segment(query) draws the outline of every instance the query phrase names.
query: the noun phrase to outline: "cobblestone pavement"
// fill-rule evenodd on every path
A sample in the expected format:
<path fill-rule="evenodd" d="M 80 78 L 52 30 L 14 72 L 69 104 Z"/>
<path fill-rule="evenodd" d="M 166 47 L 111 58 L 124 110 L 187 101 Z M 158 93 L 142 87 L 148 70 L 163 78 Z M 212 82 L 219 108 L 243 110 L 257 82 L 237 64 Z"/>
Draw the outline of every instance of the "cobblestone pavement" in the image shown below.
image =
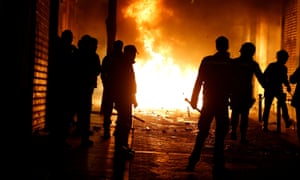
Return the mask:
<path fill-rule="evenodd" d="M 132 160 L 127 161 L 123 180 L 191 180 L 195 179 L 206 180 L 213 179 L 212 174 L 212 154 L 214 142 L 214 124 L 213 124 L 199 163 L 197 165 L 194 172 L 185 172 L 187 161 L 192 149 L 197 132 L 198 113 L 189 114 L 181 112 L 162 111 L 160 112 L 142 112 L 140 111 L 133 114 L 146 122 L 135 119 L 132 133 L 131 134 L 130 143 L 136 154 Z M 261 124 L 256 120 L 256 116 L 252 115 L 249 123 L 248 136 L 250 143 L 246 145 L 239 144 L 239 140 L 233 141 L 227 136 L 225 142 L 225 148 L 226 166 L 229 171 L 228 175 L 223 179 L 237 180 L 282 178 L 287 179 L 300 179 L 300 144 L 296 136 L 296 132 L 293 128 L 286 130 L 283 127 L 281 133 L 276 133 L 276 124 L 270 117 L 270 132 L 264 133 L 261 129 Z M 114 154 L 114 138 L 104 141 L 101 137 L 103 133 L 102 125 L 103 121 L 99 113 L 93 113 L 92 118 L 91 127 L 93 131 L 91 138 L 94 142 L 93 146 L 89 148 L 79 148 L 80 138 L 71 136 L 68 141 L 72 147 L 66 153 L 64 169 L 65 179 L 72 180 L 112 180 L 114 176 L 113 164 Z M 47 144 L 47 136 L 37 136 L 33 142 L 33 147 L 32 172 L 34 180 L 49 180 L 51 175 L 49 168 L 49 147 Z M 111 129 L 112 133 L 115 127 L 114 120 Z"/>
<path fill-rule="evenodd" d="M 198 114 L 193 117 L 187 117 L 173 113 L 161 115 L 153 113 L 152 114 L 136 113 L 136 115 L 145 119 L 145 123 L 138 120 L 134 121 L 134 126 L 133 147 L 136 153 L 134 158 L 130 164 L 129 179 L 133 180 L 146 179 L 174 180 L 187 179 L 213 179 L 211 172 L 212 170 L 212 154 L 214 139 L 214 124 L 213 124 L 199 163 L 197 165 L 194 172 L 186 172 L 185 168 L 189 156 L 192 150 L 197 132 L 197 126 Z M 261 125 L 254 117 L 249 121 L 248 138 L 250 143 L 246 145 L 239 144 L 239 140 L 231 140 L 229 135 L 226 137 L 225 144 L 226 167 L 229 171 L 228 176 L 223 179 L 237 179 L 241 180 L 259 178 L 259 179 L 268 178 L 285 178 L 300 179 L 300 150 L 298 140 L 296 137 L 296 131 L 292 129 L 284 130 L 280 133 L 276 133 L 276 123 L 270 123 L 270 132 L 266 133 L 261 130 Z"/>

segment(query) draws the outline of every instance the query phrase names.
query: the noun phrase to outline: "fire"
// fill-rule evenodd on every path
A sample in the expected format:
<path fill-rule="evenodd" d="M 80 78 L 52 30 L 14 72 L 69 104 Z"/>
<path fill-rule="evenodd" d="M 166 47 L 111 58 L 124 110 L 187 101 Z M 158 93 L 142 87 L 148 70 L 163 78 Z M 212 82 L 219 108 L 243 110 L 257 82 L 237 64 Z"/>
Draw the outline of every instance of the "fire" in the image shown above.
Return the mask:
<path fill-rule="evenodd" d="M 172 46 L 166 42 L 160 42 L 160 45 L 153 45 L 160 39 L 161 33 L 159 27 L 155 26 L 161 16 L 172 16 L 172 10 L 162 8 L 161 4 L 161 0 L 144 0 L 142 1 L 135 1 L 123 10 L 124 17 L 134 19 L 137 25 L 139 34 L 138 40 L 141 41 L 148 56 L 145 58 L 137 55 L 135 67 L 137 86 L 137 100 L 139 104 L 138 108 L 147 109 L 185 109 L 188 105 L 184 98 L 190 98 L 192 90 L 197 73 L 197 67 L 187 67 L 183 68 L 173 62 L 176 54 L 172 53 Z M 199 108 L 201 108 L 202 101 L 200 96 L 199 101 Z"/>

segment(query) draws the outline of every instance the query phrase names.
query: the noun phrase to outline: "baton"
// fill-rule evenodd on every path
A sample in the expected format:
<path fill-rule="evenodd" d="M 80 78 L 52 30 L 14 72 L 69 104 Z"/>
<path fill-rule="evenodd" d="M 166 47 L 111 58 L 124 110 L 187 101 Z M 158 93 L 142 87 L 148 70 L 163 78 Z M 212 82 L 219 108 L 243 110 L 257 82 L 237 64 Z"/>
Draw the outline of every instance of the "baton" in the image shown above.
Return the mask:
<path fill-rule="evenodd" d="M 142 122 L 145 123 L 145 120 L 142 119 L 134 115 L 131 115 L 133 118 Z M 118 115 L 118 113 L 112 113 L 112 115 Z"/>
<path fill-rule="evenodd" d="M 191 101 L 187 98 L 185 98 L 185 101 L 189 103 L 191 106 Z M 196 107 L 195 109 L 199 112 L 201 113 L 201 110 L 200 109 Z"/>

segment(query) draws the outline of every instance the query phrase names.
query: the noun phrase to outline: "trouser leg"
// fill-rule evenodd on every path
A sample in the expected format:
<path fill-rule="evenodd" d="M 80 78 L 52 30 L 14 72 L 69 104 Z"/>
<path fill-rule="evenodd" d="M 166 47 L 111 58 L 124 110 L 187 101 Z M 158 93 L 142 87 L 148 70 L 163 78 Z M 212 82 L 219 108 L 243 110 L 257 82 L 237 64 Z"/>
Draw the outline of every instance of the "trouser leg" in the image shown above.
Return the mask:
<path fill-rule="evenodd" d="M 116 140 L 116 149 L 118 149 L 124 147 L 128 148 L 128 139 L 130 132 L 132 124 L 131 111 L 131 106 L 127 105 L 123 106 L 125 107 L 119 109 L 118 112 L 118 116 L 116 124 L 116 127 L 114 135 Z"/>
<path fill-rule="evenodd" d="M 248 126 L 248 120 L 249 110 L 245 110 L 243 113 L 242 111 L 241 118 L 240 130 L 241 134 L 241 140 L 245 140 L 247 139 L 246 137 Z"/>
<path fill-rule="evenodd" d="M 226 111 L 225 109 L 218 112 L 218 114 L 216 116 L 216 133 L 215 140 L 214 155 L 213 159 L 214 165 L 214 169 L 223 169 L 225 164 L 224 151 L 224 140 L 227 133 L 227 131 L 229 123 L 228 114 L 227 116 Z"/>
<path fill-rule="evenodd" d="M 104 136 L 105 138 L 110 137 L 110 127 L 112 122 L 111 118 L 113 109 L 113 102 L 111 97 L 112 96 L 107 93 L 103 94 L 107 97 L 103 97 L 103 101 L 101 105 L 101 109 L 103 116 L 103 120 Z"/>
<path fill-rule="evenodd" d="M 238 125 L 239 119 L 239 114 L 238 110 L 234 109 L 232 110 L 231 123 L 232 130 L 231 135 L 231 139 L 236 139 L 236 130 Z"/>
<path fill-rule="evenodd" d="M 82 142 L 86 142 L 89 141 L 90 131 L 90 116 L 92 105 L 92 92 L 88 91 L 89 92 L 83 92 L 81 99 L 80 104 L 78 115 L 78 123 L 81 135 Z"/>
<path fill-rule="evenodd" d="M 271 105 L 273 100 L 273 96 L 269 95 L 266 95 L 265 93 L 265 101 L 264 105 L 263 118 L 264 123 L 263 127 L 264 125 L 264 130 L 268 130 L 268 126 L 269 116 Z"/>
<path fill-rule="evenodd" d="M 282 110 L 282 116 L 286 124 L 287 125 L 289 126 L 290 117 L 289 117 L 287 105 L 285 101 L 286 101 L 286 95 L 283 93 L 281 93 L 278 97 L 279 104 Z"/>
<path fill-rule="evenodd" d="M 193 148 L 193 150 L 189 158 L 188 166 L 192 169 L 200 159 L 202 149 L 205 141 L 208 136 L 211 122 L 212 122 L 213 118 L 213 116 L 209 114 L 206 114 L 205 110 L 203 110 L 199 120 L 198 125 L 199 131 L 196 137 L 195 144 Z"/>
<path fill-rule="evenodd" d="M 105 110 L 103 114 L 104 116 L 103 115 L 104 119 L 103 125 L 104 131 L 104 138 L 109 138 L 110 136 L 110 127 L 112 122 L 111 119 L 112 111 L 112 107 L 109 111 L 109 109 Z"/>

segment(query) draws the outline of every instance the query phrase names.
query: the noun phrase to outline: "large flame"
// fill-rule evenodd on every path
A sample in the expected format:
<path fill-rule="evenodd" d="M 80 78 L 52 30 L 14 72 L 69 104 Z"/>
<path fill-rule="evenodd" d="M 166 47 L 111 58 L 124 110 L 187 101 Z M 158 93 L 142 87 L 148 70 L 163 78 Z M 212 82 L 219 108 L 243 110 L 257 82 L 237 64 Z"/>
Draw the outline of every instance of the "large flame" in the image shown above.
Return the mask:
<path fill-rule="evenodd" d="M 137 84 L 137 99 L 139 104 L 138 108 L 148 109 L 146 108 L 155 109 L 186 109 L 188 104 L 183 100 L 190 97 L 197 73 L 197 67 L 183 68 L 174 63 L 174 58 L 172 52 L 172 46 L 166 42 L 162 42 L 154 47 L 154 43 L 160 39 L 161 33 L 159 27 L 155 26 L 161 16 L 173 16 L 172 10 L 166 9 L 162 9 L 160 5 L 161 0 L 142 0 L 140 1 L 135 1 L 123 10 L 124 17 L 128 17 L 134 19 L 138 29 L 139 35 L 138 40 L 141 41 L 147 54 L 149 55 L 148 58 L 141 59 L 142 57 L 137 56 L 136 61 L 135 68 Z M 199 107 L 202 105 L 201 96 L 199 102 Z"/>

